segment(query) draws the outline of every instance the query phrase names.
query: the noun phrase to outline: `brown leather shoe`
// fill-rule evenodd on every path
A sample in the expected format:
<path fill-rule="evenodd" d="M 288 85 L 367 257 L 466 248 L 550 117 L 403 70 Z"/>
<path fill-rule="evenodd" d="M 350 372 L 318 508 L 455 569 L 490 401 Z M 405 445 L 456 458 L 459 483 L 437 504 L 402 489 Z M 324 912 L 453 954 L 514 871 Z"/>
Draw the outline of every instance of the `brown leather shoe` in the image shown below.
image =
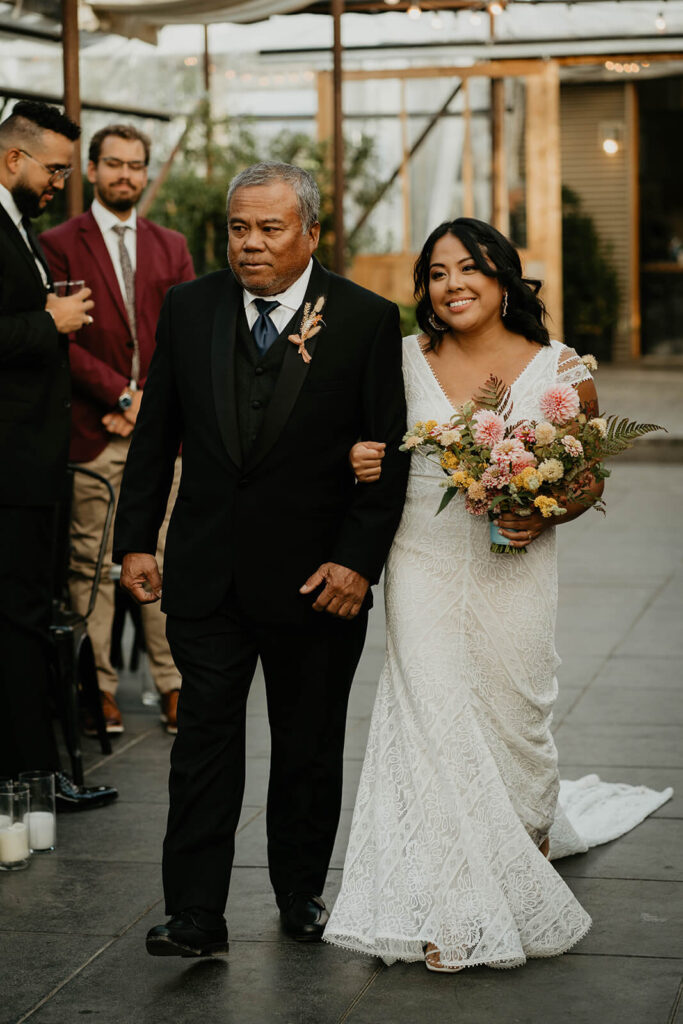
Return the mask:
<path fill-rule="evenodd" d="M 169 692 L 161 694 L 161 721 L 165 726 L 165 731 L 169 734 L 173 735 L 177 734 L 178 729 L 177 724 L 177 708 L 180 691 L 178 688 Z"/>
<path fill-rule="evenodd" d="M 115 699 L 113 695 L 106 691 L 100 691 L 100 696 L 107 734 L 121 734 L 124 730 L 121 715 Z M 91 714 L 86 711 L 84 718 L 84 724 L 83 731 L 86 736 L 97 736 L 97 728 L 94 720 Z"/>

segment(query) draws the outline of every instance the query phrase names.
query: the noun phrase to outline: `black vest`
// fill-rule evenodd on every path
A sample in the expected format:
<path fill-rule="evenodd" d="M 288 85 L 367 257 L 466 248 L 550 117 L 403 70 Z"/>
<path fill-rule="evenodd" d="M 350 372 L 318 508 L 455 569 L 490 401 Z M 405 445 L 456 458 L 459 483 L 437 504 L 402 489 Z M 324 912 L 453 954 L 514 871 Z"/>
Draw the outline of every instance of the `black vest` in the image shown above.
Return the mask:
<path fill-rule="evenodd" d="M 287 336 L 295 331 L 299 310 L 292 318 L 283 331 L 263 356 L 260 352 L 249 328 L 244 308 L 242 304 L 237 319 L 235 357 L 236 399 L 238 425 L 242 457 L 246 459 L 258 435 L 274 392 L 288 345 L 292 345 Z"/>

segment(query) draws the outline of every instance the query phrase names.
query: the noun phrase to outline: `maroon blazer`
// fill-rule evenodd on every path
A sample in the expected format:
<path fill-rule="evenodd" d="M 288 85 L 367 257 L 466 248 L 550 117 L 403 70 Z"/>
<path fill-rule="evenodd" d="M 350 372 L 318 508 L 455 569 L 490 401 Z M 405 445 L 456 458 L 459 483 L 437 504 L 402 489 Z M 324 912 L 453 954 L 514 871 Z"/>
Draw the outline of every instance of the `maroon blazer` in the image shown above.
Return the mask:
<path fill-rule="evenodd" d="M 102 416 L 116 408 L 118 398 L 129 382 L 133 343 L 123 300 L 114 268 L 100 230 L 91 212 L 88 211 L 40 235 L 40 240 L 55 281 L 82 279 L 92 290 L 94 324 L 84 327 L 70 339 L 70 361 L 73 392 L 71 437 L 69 457 L 74 462 L 90 462 L 100 453 L 111 439 L 101 423 Z M 155 345 L 155 331 L 164 296 L 171 286 L 194 279 L 193 265 L 184 235 L 137 217 L 136 313 L 140 358 L 140 385 L 143 389 Z"/>

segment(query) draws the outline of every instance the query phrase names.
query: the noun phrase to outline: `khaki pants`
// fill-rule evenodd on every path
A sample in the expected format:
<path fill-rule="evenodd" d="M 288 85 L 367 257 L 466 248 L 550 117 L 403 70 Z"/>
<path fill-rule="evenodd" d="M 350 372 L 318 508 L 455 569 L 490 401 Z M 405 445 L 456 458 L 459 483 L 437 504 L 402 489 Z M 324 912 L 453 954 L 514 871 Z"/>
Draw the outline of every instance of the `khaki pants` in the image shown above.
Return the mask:
<path fill-rule="evenodd" d="M 75 476 L 71 529 L 71 553 L 69 587 L 73 608 L 82 614 L 87 610 L 107 508 L 107 495 L 101 483 L 77 472 Z M 111 636 L 114 613 L 115 584 L 111 580 L 113 527 L 110 533 L 95 605 L 88 622 L 88 631 L 94 651 L 100 689 L 115 694 L 118 684 L 118 676 L 110 661 Z M 141 606 L 143 628 L 153 681 L 161 694 L 180 687 L 181 679 L 173 661 L 165 635 L 165 617 L 158 603 Z M 105 477 L 112 485 L 117 501 L 130 442 L 127 438 L 114 438 L 94 460 L 80 465 Z M 177 458 L 173 483 L 165 518 L 160 531 L 156 558 L 162 572 L 165 541 L 171 512 L 178 492 L 181 461 Z"/>

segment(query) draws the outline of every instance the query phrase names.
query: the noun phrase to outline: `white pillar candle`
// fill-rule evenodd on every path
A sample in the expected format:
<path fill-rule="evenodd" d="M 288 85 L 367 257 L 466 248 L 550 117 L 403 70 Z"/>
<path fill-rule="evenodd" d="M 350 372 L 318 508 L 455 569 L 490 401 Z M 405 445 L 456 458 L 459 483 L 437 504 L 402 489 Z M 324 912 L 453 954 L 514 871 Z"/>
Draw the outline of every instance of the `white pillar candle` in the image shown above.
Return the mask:
<path fill-rule="evenodd" d="M 17 822 L 6 828 L 0 829 L 0 862 L 6 864 L 18 862 L 27 859 L 29 854 L 28 828 L 23 822 Z"/>
<path fill-rule="evenodd" d="M 30 846 L 32 850 L 48 850 L 54 847 L 55 843 L 55 817 L 50 811 L 31 811 L 24 819 L 29 828 L 29 836 Z"/>
<path fill-rule="evenodd" d="M 9 827 L 11 823 L 11 819 L 8 815 L 0 814 L 0 829 Z"/>

